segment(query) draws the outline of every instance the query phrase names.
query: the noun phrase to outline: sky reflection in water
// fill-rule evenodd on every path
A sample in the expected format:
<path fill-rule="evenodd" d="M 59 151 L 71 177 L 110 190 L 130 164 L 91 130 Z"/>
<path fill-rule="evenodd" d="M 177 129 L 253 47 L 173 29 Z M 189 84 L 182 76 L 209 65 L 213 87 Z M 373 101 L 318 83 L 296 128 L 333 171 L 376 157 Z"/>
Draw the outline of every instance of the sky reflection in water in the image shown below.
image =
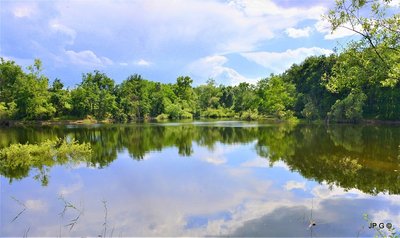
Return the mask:
<path fill-rule="evenodd" d="M 79 140 L 98 144 L 101 139 L 120 138 L 128 135 L 135 136 L 130 141 L 137 148 L 145 146 L 142 142 L 151 139 L 155 143 L 159 140 L 160 146 L 146 146 L 141 160 L 132 159 L 137 151 L 120 143 L 103 147 L 109 155 L 115 151 L 116 157 L 103 166 L 93 166 L 93 161 L 49 167 L 49 182 L 46 187 L 33 178 L 36 169 L 31 169 L 29 176 L 9 183 L 9 178 L 1 177 L 1 236 L 23 236 L 26 232 L 30 236 L 136 236 L 203 236 L 207 235 L 266 236 L 370 236 L 376 233 L 368 228 L 369 223 L 362 218 L 366 213 L 374 222 L 391 222 L 398 228 L 400 224 L 400 198 L 397 184 L 399 161 L 394 150 L 382 150 L 375 162 L 366 155 L 371 144 L 385 139 L 391 141 L 399 137 L 399 128 L 377 128 L 346 126 L 331 128 L 312 126 L 298 126 L 294 128 L 284 128 L 274 125 L 256 127 L 252 124 L 228 124 L 236 130 L 222 132 L 223 124 L 199 124 L 194 125 L 146 125 L 137 131 L 137 127 L 116 132 L 116 128 L 63 128 L 58 131 L 34 129 L 30 132 L 46 137 L 57 135 L 72 135 Z M 325 162 L 325 167 L 320 166 L 319 170 L 301 168 L 302 164 L 310 164 L 302 157 L 308 154 L 310 160 L 323 160 L 324 156 L 331 155 L 334 163 Z M 4 135 L 14 135 L 17 141 L 33 141 L 24 135 L 11 129 L 0 131 Z M 372 174 L 370 185 L 362 186 L 367 179 L 353 180 L 365 174 Z M 62 217 L 64 204 L 59 195 L 78 209 L 68 208 Z M 10 222 L 24 207 L 15 201 L 13 197 L 24 203 L 26 209 L 15 221 Z M 379 180 L 373 178 L 384 177 L 393 184 L 378 184 Z M 343 170 L 355 163 L 362 165 L 353 171 Z M 333 168 L 338 161 L 344 161 L 344 168 Z M 67 225 L 81 213 L 72 229 Z M 335 141 L 336 137 L 347 138 L 350 143 L 341 140 Z M 315 220 L 316 226 L 309 228 L 310 220 Z M 317 154 L 309 153 L 309 147 L 314 147 Z M 379 195 L 365 193 L 375 189 Z M 353 137 L 344 134 L 354 129 Z M 346 160 L 335 160 L 340 154 Z M 240 133 L 247 134 L 247 138 L 240 138 Z M 175 137 L 169 132 L 164 130 L 176 131 Z M 182 138 L 182 132 L 187 133 L 188 138 Z M 376 129 L 379 133 L 369 133 Z M 344 174 L 336 174 L 339 169 Z M 106 220 L 104 203 L 107 209 Z M 279 149 L 274 143 L 280 144 Z"/>

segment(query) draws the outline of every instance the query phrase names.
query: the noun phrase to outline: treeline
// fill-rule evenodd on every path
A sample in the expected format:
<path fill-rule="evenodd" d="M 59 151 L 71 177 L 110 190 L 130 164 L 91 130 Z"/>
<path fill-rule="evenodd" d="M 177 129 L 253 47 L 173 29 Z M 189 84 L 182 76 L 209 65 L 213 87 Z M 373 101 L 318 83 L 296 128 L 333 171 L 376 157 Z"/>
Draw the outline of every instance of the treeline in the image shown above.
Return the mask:
<path fill-rule="evenodd" d="M 285 120 L 297 117 L 312 120 L 357 121 L 364 118 L 371 119 L 394 120 L 400 119 L 400 90 L 398 82 L 392 86 L 383 86 L 379 80 L 368 78 L 377 76 L 371 73 L 366 73 L 358 64 L 351 51 L 337 55 L 308 57 L 302 64 L 294 65 L 281 75 L 273 75 L 260 81 L 255 85 L 244 83 L 234 86 L 216 85 L 215 80 L 209 79 L 206 84 L 196 87 L 192 86 L 193 80 L 189 77 L 178 77 L 175 84 L 165 84 L 147 80 L 136 74 L 130 76 L 119 85 L 104 73 L 97 71 L 84 74 L 81 83 L 72 89 L 65 88 L 61 80 L 56 79 L 49 86 L 49 79 L 41 73 L 41 60 L 35 60 L 34 65 L 29 67 L 26 73 L 14 62 L 1 59 L 0 68 L 0 118 L 18 120 L 46 120 L 56 118 L 66 119 L 91 117 L 100 120 L 106 119 L 123 122 L 149 118 L 169 119 L 208 117 L 238 117 L 244 119 L 258 119 L 264 117 L 271 117 Z M 348 79 L 339 77 L 340 73 L 350 74 L 347 70 L 353 73 Z M 344 65 L 344 60 L 352 60 Z M 357 67 L 361 75 L 356 75 Z"/>

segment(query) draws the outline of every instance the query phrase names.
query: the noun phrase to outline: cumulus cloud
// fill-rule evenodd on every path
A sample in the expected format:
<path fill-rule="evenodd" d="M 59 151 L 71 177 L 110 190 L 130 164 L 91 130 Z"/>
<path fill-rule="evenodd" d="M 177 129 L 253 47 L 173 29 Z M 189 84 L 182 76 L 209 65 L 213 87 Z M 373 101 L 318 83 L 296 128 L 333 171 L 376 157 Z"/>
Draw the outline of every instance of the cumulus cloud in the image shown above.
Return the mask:
<path fill-rule="evenodd" d="M 27 200 L 25 203 L 26 208 L 32 211 L 45 211 L 47 210 L 47 206 L 45 202 L 41 200 L 37 200 L 29 199 L 31 200 Z"/>
<path fill-rule="evenodd" d="M 83 184 L 80 180 L 79 182 L 72 184 L 68 186 L 62 186 L 59 190 L 58 194 L 61 196 L 67 196 L 71 194 L 73 194 L 83 189 Z"/>
<path fill-rule="evenodd" d="M 346 37 L 352 36 L 356 34 L 355 32 L 348 29 L 346 29 L 352 27 L 349 25 L 343 25 L 346 27 L 340 27 L 334 31 L 332 32 L 331 28 L 330 23 L 323 19 L 318 21 L 317 21 L 314 26 L 317 31 L 324 34 L 324 39 L 329 40 L 333 40 L 341 38 Z M 357 26 L 356 27 L 357 30 L 361 30 L 361 27 Z"/>
<path fill-rule="evenodd" d="M 130 42 L 132 50 L 143 51 L 161 51 L 167 48 L 174 48 L 178 50 L 183 46 L 195 43 L 203 50 L 216 53 L 246 51 L 255 49 L 261 42 L 275 37 L 276 32 L 295 26 L 299 22 L 307 19 L 318 20 L 327 9 L 319 5 L 309 8 L 292 7 L 288 8 L 281 7 L 270 0 L 257 1 L 241 0 L 233 0 L 228 2 L 214 1 L 181 0 L 173 1 L 161 1 L 149 0 L 147 1 L 122 1 L 118 2 L 110 1 L 93 2 L 89 1 L 81 1 L 73 2 L 74 7 L 70 7 L 71 2 L 57 2 L 57 7 L 61 13 L 56 17 L 59 22 L 77 29 L 84 34 L 91 33 L 93 39 L 100 38 L 114 43 L 115 48 L 118 49 L 121 42 L 126 43 Z M 134 15 L 130 9 L 136 9 Z M 109 14 L 117 11 L 119 14 Z"/>
<path fill-rule="evenodd" d="M 150 66 L 151 64 L 152 63 L 143 59 L 141 59 L 135 62 L 135 64 L 139 66 Z"/>
<path fill-rule="evenodd" d="M 74 40 L 76 37 L 76 31 L 71 28 L 68 27 L 62 24 L 55 20 L 53 20 L 49 22 L 50 29 L 55 32 L 58 32 L 65 35 L 71 39 L 68 42 L 68 44 L 73 44 Z"/>
<path fill-rule="evenodd" d="M 330 186 L 325 183 L 322 184 L 314 187 L 311 192 L 316 198 L 327 199 L 325 198 L 342 197 L 348 197 L 355 196 L 358 198 L 367 198 L 368 196 L 359 190 L 358 189 L 354 189 L 346 190 L 340 187 L 333 185 Z"/>
<path fill-rule="evenodd" d="M 371 214 L 371 219 L 376 222 L 380 223 L 381 222 L 388 223 L 386 222 L 392 223 L 393 226 L 398 229 L 400 225 L 400 213 L 393 211 L 389 211 L 391 210 L 387 209 L 385 210 L 374 211 L 372 215 Z"/>
<path fill-rule="evenodd" d="M 228 61 L 227 57 L 220 55 L 214 55 L 212 56 L 208 56 L 197 60 L 193 62 L 188 66 L 188 70 L 194 78 L 199 78 L 203 79 L 212 78 L 218 83 L 230 85 L 236 85 L 242 82 L 249 82 L 256 83 L 257 79 L 248 78 L 242 75 L 232 68 L 225 66 Z"/>
<path fill-rule="evenodd" d="M 227 158 L 229 154 L 235 152 L 233 151 L 238 150 L 241 148 L 236 145 L 232 145 L 224 147 L 223 147 L 216 145 L 218 146 L 214 149 L 205 153 L 200 155 L 199 157 L 202 161 L 216 165 L 221 165 L 226 163 L 228 159 Z"/>
<path fill-rule="evenodd" d="M 290 190 L 288 191 L 295 189 L 300 189 L 306 191 L 306 182 L 300 182 L 292 180 L 289 181 L 288 180 L 284 186 L 285 190 Z"/>
<path fill-rule="evenodd" d="M 400 0 L 391 0 L 393 1 L 389 2 L 389 6 L 396 7 L 400 7 Z"/>
<path fill-rule="evenodd" d="M 310 34 L 312 30 L 312 28 L 310 27 L 306 27 L 304 28 L 299 29 L 295 28 L 289 28 L 285 30 L 285 32 L 289 37 L 294 38 L 308 37 Z"/>
<path fill-rule="evenodd" d="M 18 4 L 12 8 L 12 12 L 15 17 L 19 18 L 30 17 L 37 13 L 38 9 L 34 2 L 18 2 Z"/>
<path fill-rule="evenodd" d="M 269 161 L 264 158 L 258 157 L 257 158 L 252 160 L 248 160 L 240 165 L 243 167 L 249 167 L 268 168 L 269 166 Z"/>
<path fill-rule="evenodd" d="M 310 56 L 317 55 L 328 55 L 334 52 L 332 50 L 316 47 L 310 48 L 299 48 L 293 50 L 289 49 L 283 52 L 256 52 L 242 53 L 241 55 L 247 59 L 265 67 L 271 70 L 275 73 L 280 73 L 289 68 L 293 64 L 302 62 L 306 58 Z"/>
<path fill-rule="evenodd" d="M 66 51 L 65 52 L 66 56 L 68 57 L 71 63 L 84 66 L 97 67 L 102 67 L 113 64 L 112 60 L 106 57 L 100 57 L 96 55 L 93 51 L 87 50 L 76 52 L 72 50 L 68 50 Z"/>
<path fill-rule="evenodd" d="M 295 7 L 285 8 L 278 5 L 272 1 L 268 0 L 260 0 L 256 1 L 252 0 L 233 0 L 228 3 L 235 6 L 239 9 L 246 13 L 246 15 L 256 17 L 261 17 L 269 15 L 276 15 L 281 16 L 285 19 L 293 18 L 312 19 L 319 19 L 322 13 L 326 12 L 326 8 L 322 6 L 316 6 L 309 8 L 303 8 Z"/>

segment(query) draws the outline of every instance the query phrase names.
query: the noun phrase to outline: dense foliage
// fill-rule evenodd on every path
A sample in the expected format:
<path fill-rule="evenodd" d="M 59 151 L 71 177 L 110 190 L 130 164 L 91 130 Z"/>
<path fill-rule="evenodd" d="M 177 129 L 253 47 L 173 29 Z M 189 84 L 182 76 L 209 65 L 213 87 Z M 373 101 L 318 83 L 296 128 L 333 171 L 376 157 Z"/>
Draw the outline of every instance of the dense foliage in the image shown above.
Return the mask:
<path fill-rule="evenodd" d="M 359 121 L 363 119 L 400 120 L 400 16 L 390 7 L 391 0 L 373 0 L 369 1 L 337 0 L 336 5 L 326 17 L 331 24 L 332 32 L 342 27 L 353 31 L 361 37 L 358 41 L 352 41 L 342 52 L 326 56 L 315 56 L 307 58 L 300 65 L 294 64 L 281 75 L 271 75 L 255 84 L 241 83 L 236 86 L 217 85 L 213 79 L 209 79 L 206 84 L 196 87 L 192 86 L 193 80 L 187 76 L 178 77 L 175 84 L 165 84 L 147 80 L 136 74 L 130 76 L 118 85 L 104 73 L 96 70 L 83 75 L 81 83 L 72 89 L 65 89 L 61 80 L 55 79 L 49 87 L 49 79 L 42 74 L 41 60 L 37 60 L 25 71 L 14 62 L 1 59 L 0 66 L 0 119 L 44 120 L 54 118 L 95 118 L 99 120 L 129 121 L 148 118 L 171 119 L 202 117 L 239 117 L 243 119 L 257 119 L 261 117 L 272 117 L 280 119 L 304 118 L 308 120 Z"/>
<path fill-rule="evenodd" d="M 339 186 L 346 189 L 356 188 L 366 193 L 375 194 L 382 192 L 393 194 L 400 194 L 400 183 L 397 182 L 400 168 L 400 126 L 347 125 L 315 125 L 282 123 L 264 126 L 257 123 L 226 122 L 225 124 L 217 123 L 205 123 L 198 125 L 192 123 L 172 124 L 168 123 L 155 125 L 149 123 L 121 125 L 109 125 L 89 127 L 22 127 L 0 128 L 0 134 L 5 135 L 0 138 L 0 174 L 6 178 L 15 179 L 21 179 L 32 174 L 45 185 L 48 181 L 51 168 L 57 165 L 69 165 L 84 164 L 89 167 L 103 168 L 108 166 L 116 160 L 121 152 L 128 153 L 131 158 L 137 160 L 145 159 L 148 154 L 155 151 L 161 151 L 167 148 L 173 148 L 181 156 L 193 156 L 200 147 L 206 147 L 212 150 L 221 144 L 247 144 L 252 146 L 257 155 L 265 159 L 266 165 L 273 165 L 279 161 L 283 162 L 292 170 L 297 171 L 306 178 Z M 71 138 L 70 143 L 57 138 Z"/>
<path fill-rule="evenodd" d="M 22 144 L 18 143 L 12 144 L 8 147 L 0 149 L 0 173 L 5 176 L 11 179 L 21 179 L 28 176 L 30 169 L 35 168 L 40 172 L 33 178 L 40 180 L 43 185 L 47 185 L 49 178 L 47 168 L 55 165 L 76 163 L 80 163 L 84 161 L 88 161 L 91 156 L 91 148 L 89 143 L 81 143 L 81 144 L 74 140 L 70 141 L 59 139 L 50 140 L 49 138 L 44 141 L 37 144 Z"/>

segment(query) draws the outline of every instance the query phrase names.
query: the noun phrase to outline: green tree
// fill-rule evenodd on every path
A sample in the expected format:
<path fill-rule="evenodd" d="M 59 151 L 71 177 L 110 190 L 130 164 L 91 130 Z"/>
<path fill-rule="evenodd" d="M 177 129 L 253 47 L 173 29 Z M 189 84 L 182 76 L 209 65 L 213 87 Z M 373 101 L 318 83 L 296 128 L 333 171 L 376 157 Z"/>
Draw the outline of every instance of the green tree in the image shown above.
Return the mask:
<path fill-rule="evenodd" d="M 80 116 L 85 116 L 92 115 L 99 119 L 105 119 L 111 117 L 112 113 L 117 109 L 114 92 L 114 81 L 105 74 L 96 70 L 92 73 L 88 73 L 83 75 L 82 81 L 80 85 L 75 89 L 71 92 L 72 100 L 73 111 L 75 115 Z"/>
<path fill-rule="evenodd" d="M 42 119 L 48 119 L 52 117 L 55 113 L 55 109 L 50 101 L 50 94 L 48 90 L 48 80 L 45 76 L 41 74 L 42 69 L 42 65 L 41 60 L 35 59 L 34 64 L 28 67 L 29 73 L 20 75 L 16 78 L 12 88 L 13 88 L 13 98 L 16 105 L 16 117 L 19 119 L 27 119 L 31 120 Z"/>
<path fill-rule="evenodd" d="M 233 87 L 231 86 L 225 86 L 221 85 L 220 88 L 221 93 L 220 100 L 220 105 L 221 105 L 225 108 L 230 108 L 233 106 L 234 102 L 234 96 Z"/>
<path fill-rule="evenodd" d="M 342 28 L 348 29 L 361 36 L 361 40 L 352 46 L 358 51 L 362 51 L 367 48 L 374 53 L 379 62 L 387 73 L 385 77 L 379 79 L 380 83 L 387 86 L 394 86 L 399 82 L 400 76 L 400 40 L 399 36 L 400 32 L 400 15 L 397 10 L 390 4 L 393 0 L 372 0 L 368 1 L 364 0 L 337 0 L 334 8 L 330 10 L 326 17 L 331 25 L 332 31 Z"/>
<path fill-rule="evenodd" d="M 69 91 L 65 89 L 64 90 L 64 85 L 61 81 L 60 79 L 55 79 L 53 82 L 52 86 L 49 91 L 50 91 L 51 97 L 50 96 L 50 101 L 55 108 L 56 109 L 55 116 L 59 116 L 68 115 L 70 112 L 72 108 L 71 101 L 71 96 Z"/>
<path fill-rule="evenodd" d="M 4 102 L 6 104 L 10 103 L 14 100 L 15 96 L 14 85 L 18 77 L 22 77 L 24 74 L 22 68 L 13 61 L 4 60 L 4 59 L 0 57 L 0 102 Z"/>
<path fill-rule="evenodd" d="M 292 109 L 295 103 L 296 98 L 295 95 L 295 85 L 289 82 L 285 82 L 281 76 L 271 75 L 269 79 L 261 80 L 258 85 L 259 90 L 259 94 L 262 100 L 260 105 L 261 111 L 274 116 L 281 119 L 286 118 L 290 118 L 294 115 Z"/>
<path fill-rule="evenodd" d="M 366 95 L 360 90 L 353 90 L 347 97 L 341 100 L 337 100 L 335 104 L 332 106 L 332 110 L 328 114 L 330 118 L 339 121 L 343 120 L 347 120 L 355 122 L 361 120 L 363 117 L 363 107 L 366 99 Z"/>
<path fill-rule="evenodd" d="M 147 117 L 150 112 L 150 107 L 149 82 L 141 77 L 141 75 L 134 74 L 130 76 L 124 81 L 122 83 L 118 89 L 119 104 L 121 109 L 128 116 L 128 120 L 141 119 Z"/>
<path fill-rule="evenodd" d="M 302 116 L 311 119 L 325 118 L 331 107 L 339 97 L 339 95 L 333 93 L 326 88 L 327 82 L 326 78 L 332 74 L 332 70 L 337 60 L 337 56 L 333 54 L 329 56 L 312 56 L 307 58 L 300 64 L 294 64 L 287 70 L 286 70 L 282 76 L 285 81 L 293 83 L 296 88 L 296 101 L 294 107 L 295 114 L 300 117 Z M 307 117 L 303 112 L 303 110 L 307 111 Z M 314 112 L 310 115 L 310 109 Z"/>
<path fill-rule="evenodd" d="M 201 110 L 205 110 L 208 108 L 212 108 L 217 109 L 220 105 L 220 101 L 221 93 L 219 88 L 217 87 L 214 79 L 208 79 L 206 83 L 206 85 L 202 85 L 196 88 L 196 92 L 198 96 L 198 100 L 199 106 Z"/>
<path fill-rule="evenodd" d="M 235 96 L 234 99 L 234 104 L 233 109 L 237 112 L 242 112 L 250 110 L 257 110 L 258 106 L 258 100 L 257 96 L 255 92 L 256 89 L 255 86 L 248 83 L 243 82 L 233 88 L 233 91 Z"/>
<path fill-rule="evenodd" d="M 192 118 L 194 113 L 195 114 L 197 113 L 196 106 L 196 102 L 197 100 L 195 92 L 192 87 L 191 85 L 193 81 L 190 77 L 186 76 L 181 76 L 177 78 L 176 83 L 174 86 L 174 91 L 177 97 L 177 98 L 173 103 L 178 106 L 181 110 L 180 111 L 180 118 Z M 170 109 L 174 109 L 174 110 L 170 110 L 166 109 L 166 113 L 169 114 L 168 110 L 169 111 L 176 113 L 175 106 L 166 106 Z"/>

